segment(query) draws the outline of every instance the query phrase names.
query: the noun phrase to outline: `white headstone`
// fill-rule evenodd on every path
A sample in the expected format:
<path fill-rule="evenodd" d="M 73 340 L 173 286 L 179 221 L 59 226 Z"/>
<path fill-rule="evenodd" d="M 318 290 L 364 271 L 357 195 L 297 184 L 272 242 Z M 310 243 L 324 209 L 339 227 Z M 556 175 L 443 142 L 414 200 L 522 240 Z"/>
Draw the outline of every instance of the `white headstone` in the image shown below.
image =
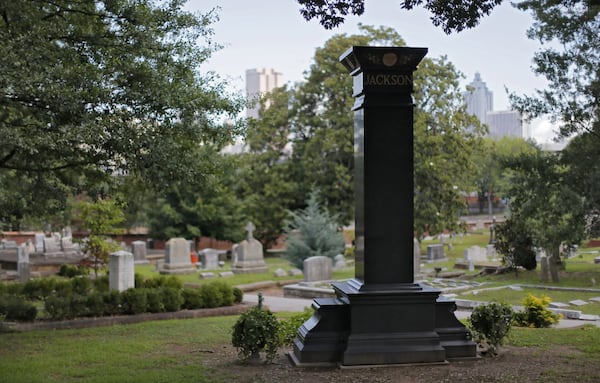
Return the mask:
<path fill-rule="evenodd" d="M 109 289 L 112 290 L 124 291 L 135 286 L 134 266 L 133 255 L 132 253 L 124 251 L 120 251 L 110 254 L 109 267 Z"/>
<path fill-rule="evenodd" d="M 25 283 L 29 280 L 30 276 L 30 263 L 29 254 L 26 245 L 22 243 L 17 249 L 17 255 L 18 261 L 17 266 L 20 283 Z"/>
<path fill-rule="evenodd" d="M 194 273 L 195 269 L 191 262 L 189 242 L 184 238 L 173 238 L 166 242 L 164 265 L 163 263 L 160 273 L 165 274 L 185 274 Z"/>
<path fill-rule="evenodd" d="M 333 262 L 331 258 L 323 256 L 313 256 L 305 259 L 303 263 L 304 281 L 309 282 L 322 281 L 331 280 L 332 276 L 332 272 Z"/>
<path fill-rule="evenodd" d="M 54 237 L 45 237 L 44 240 L 44 253 L 52 254 L 53 253 L 61 253 L 62 251 L 61 246 L 60 239 L 57 240 L 56 237 L 52 236 Z"/>
<path fill-rule="evenodd" d="M 42 233 L 35 233 L 34 241 L 35 251 L 37 253 L 43 253 L 44 251 L 44 243 L 45 235 Z"/>
<path fill-rule="evenodd" d="M 202 264 L 202 268 L 206 270 L 210 270 L 219 269 L 219 251 L 211 248 L 207 248 L 199 251 L 199 259 Z"/>

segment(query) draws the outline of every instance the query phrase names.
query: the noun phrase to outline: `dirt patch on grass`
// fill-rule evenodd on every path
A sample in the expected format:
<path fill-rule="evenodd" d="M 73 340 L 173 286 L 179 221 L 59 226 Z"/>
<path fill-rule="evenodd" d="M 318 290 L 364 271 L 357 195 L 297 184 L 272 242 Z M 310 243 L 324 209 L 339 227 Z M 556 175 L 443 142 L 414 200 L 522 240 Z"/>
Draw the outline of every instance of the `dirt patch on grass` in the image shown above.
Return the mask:
<path fill-rule="evenodd" d="M 398 383 L 463 382 L 545 382 L 600 382 L 600 368 L 588 358 L 578 351 L 569 347 L 556 347 L 549 351 L 536 348 L 507 346 L 501 349 L 499 355 L 493 358 L 487 357 L 477 360 L 457 361 L 444 365 L 427 365 L 386 367 L 351 369 L 329 368 L 299 368 L 291 366 L 284 352 L 290 350 L 282 350 L 272 364 L 248 365 L 241 364 L 237 359 L 236 349 L 231 346 L 224 346 L 209 353 L 202 353 L 202 364 L 219 375 L 230 376 L 232 381 L 243 383 L 261 383 L 274 382 L 285 383 L 314 382 L 390 382 Z"/>

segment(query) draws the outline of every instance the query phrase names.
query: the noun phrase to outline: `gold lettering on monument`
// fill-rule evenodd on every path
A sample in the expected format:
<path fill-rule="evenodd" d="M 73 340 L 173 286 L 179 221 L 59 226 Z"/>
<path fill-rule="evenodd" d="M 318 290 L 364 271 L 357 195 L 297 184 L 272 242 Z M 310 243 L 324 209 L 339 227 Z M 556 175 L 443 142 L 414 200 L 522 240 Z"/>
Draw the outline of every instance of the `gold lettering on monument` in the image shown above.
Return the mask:
<path fill-rule="evenodd" d="M 405 74 L 365 74 L 364 85 L 369 86 L 373 85 L 380 86 L 407 86 L 412 85 L 412 76 Z"/>

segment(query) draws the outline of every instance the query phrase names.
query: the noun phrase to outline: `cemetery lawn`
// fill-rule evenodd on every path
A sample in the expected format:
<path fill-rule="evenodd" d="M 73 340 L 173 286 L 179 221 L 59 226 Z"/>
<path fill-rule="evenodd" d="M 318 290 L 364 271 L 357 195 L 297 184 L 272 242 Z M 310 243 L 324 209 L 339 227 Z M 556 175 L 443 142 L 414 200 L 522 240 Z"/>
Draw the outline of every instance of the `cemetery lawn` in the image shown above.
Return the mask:
<path fill-rule="evenodd" d="M 237 360 L 236 350 L 230 345 L 231 329 L 236 316 L 150 322 L 128 325 L 71 330 L 0 334 L 0 381 L 16 383 L 25 382 L 138 382 L 142 383 L 165 382 L 265 382 L 332 382 L 341 381 L 364 382 L 434 382 L 438 381 L 469 382 L 562 382 L 566 381 L 589 382 L 600 382 L 600 370 L 597 366 L 597 359 L 600 352 L 600 328 L 589 326 L 572 329 L 513 329 L 509 343 L 501 349 L 498 357 L 467 361 L 453 362 L 447 365 L 356 369 L 318 368 L 298 369 L 289 365 L 282 349 L 272 365 L 242 365 Z"/>

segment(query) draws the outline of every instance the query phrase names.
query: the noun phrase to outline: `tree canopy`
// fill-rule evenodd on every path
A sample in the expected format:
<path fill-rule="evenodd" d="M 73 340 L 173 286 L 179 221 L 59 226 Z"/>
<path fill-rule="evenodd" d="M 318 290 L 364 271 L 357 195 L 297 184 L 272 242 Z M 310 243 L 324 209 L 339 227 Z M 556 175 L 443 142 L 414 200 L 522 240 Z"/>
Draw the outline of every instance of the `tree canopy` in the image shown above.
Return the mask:
<path fill-rule="evenodd" d="M 12 189 L 42 182 L 44 188 L 30 187 L 21 197 L 26 205 L 53 193 L 47 192 L 69 187 L 77 189 L 83 176 L 90 182 L 116 172 L 139 175 L 149 184 L 160 187 L 178 179 L 200 180 L 204 175 L 196 154 L 198 145 L 220 144 L 231 137 L 235 125 L 224 126 L 219 123 L 223 116 L 234 115 L 241 107 L 224 92 L 224 83 L 212 73 L 200 74 L 200 66 L 219 46 L 211 42 L 210 24 L 216 20 L 216 13 L 194 14 L 182 10 L 183 0 L 153 1 L 102 0 L 79 2 L 64 0 L 26 0 L 13 2 L 3 2 L 0 8 L 0 181 Z M 8 190 L 0 200 L 17 206 Z"/>
<path fill-rule="evenodd" d="M 302 209 L 312 189 L 318 189 L 321 205 L 337 217 L 339 226 L 352 223 L 354 215 L 354 163 L 352 78 L 339 62 L 339 55 L 352 45 L 404 45 L 402 38 L 390 28 L 360 25 L 361 34 L 353 35 L 338 34 L 332 37 L 321 47 L 316 49 L 313 63 L 306 73 L 305 82 L 267 95 L 269 108 L 261 108 L 259 120 L 249 121 L 247 136 L 248 151 L 242 162 L 240 198 L 244 199 L 251 221 L 269 223 L 269 238 L 275 238 L 281 231 L 287 210 Z M 415 75 L 415 226 L 418 233 L 429 231 L 436 232 L 448 228 L 456 228 L 459 214 L 464 210 L 465 202 L 460 193 L 469 183 L 469 173 L 474 169 L 471 154 L 480 142 L 481 128 L 475 118 L 467 114 L 463 105 L 459 80 L 461 75 L 452 64 L 443 58 L 424 58 Z M 266 237 L 257 237 L 265 242 Z"/>
<path fill-rule="evenodd" d="M 567 137 L 580 132 L 592 132 L 597 142 L 600 138 L 600 73 L 600 39 L 597 34 L 600 29 L 600 2 L 587 0 L 529 0 L 516 3 L 517 8 L 531 12 L 535 21 L 528 31 L 529 38 L 540 42 L 544 46 L 534 56 L 533 71 L 547 79 L 549 84 L 545 90 L 537 90 L 534 95 L 525 96 L 511 95 L 511 100 L 514 106 L 530 118 L 548 116 L 560 126 L 560 136 Z"/>
<path fill-rule="evenodd" d="M 503 0 L 470 0 L 458 1 L 424 0 L 404 0 L 399 3 L 402 9 L 411 10 L 420 5 L 430 12 L 432 23 L 436 26 L 441 26 L 445 33 L 459 32 L 476 26 L 481 18 L 489 14 L 495 6 L 500 4 Z M 350 14 L 359 16 L 363 14 L 366 6 L 364 0 L 297 0 L 301 6 L 300 13 L 306 20 L 317 19 L 325 29 L 333 29 L 344 22 L 346 16 Z"/>

